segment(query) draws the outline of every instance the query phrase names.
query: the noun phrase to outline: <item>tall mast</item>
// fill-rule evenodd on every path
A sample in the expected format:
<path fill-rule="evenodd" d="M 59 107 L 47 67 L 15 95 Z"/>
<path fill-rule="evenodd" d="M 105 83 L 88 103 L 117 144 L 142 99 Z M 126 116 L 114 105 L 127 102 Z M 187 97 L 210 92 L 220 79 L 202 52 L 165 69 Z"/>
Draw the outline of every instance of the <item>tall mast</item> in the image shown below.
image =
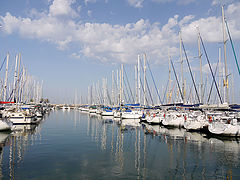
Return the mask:
<path fill-rule="evenodd" d="M 169 93 L 168 94 L 169 98 L 168 103 L 170 103 L 171 99 L 171 66 L 170 59 L 171 61 L 170 57 L 169 50 L 168 48 L 168 52 L 169 64 Z"/>
<path fill-rule="evenodd" d="M 115 105 L 115 101 L 114 88 L 114 71 L 112 71 L 112 105 Z"/>
<path fill-rule="evenodd" d="M 189 62 L 186 52 L 182 39 L 181 40 L 181 41 L 184 52 L 188 67 L 191 77 L 194 87 L 198 101 L 199 104 L 200 102 L 200 100 L 196 85 L 194 80 L 191 68 Z"/>
<path fill-rule="evenodd" d="M 25 104 L 27 100 L 28 91 L 29 87 L 28 86 L 28 74 L 26 68 L 25 71 L 25 76 L 26 78 L 25 83 L 26 81 L 25 86 L 24 99 Z"/>
<path fill-rule="evenodd" d="M 227 62 L 226 47 L 227 40 L 226 37 L 226 32 L 224 24 L 225 24 L 224 8 L 222 5 L 222 21 L 223 37 L 224 49 L 224 53 L 225 69 L 225 81 L 224 85 L 226 94 L 226 98 L 225 96 L 226 99 L 223 100 L 228 103 L 229 103 L 229 96 L 228 81 L 228 75 L 227 66 Z"/>
<path fill-rule="evenodd" d="M 120 79 L 119 84 L 119 103 L 121 106 L 122 96 L 122 78 L 121 73 L 122 73 L 120 68 L 119 73 L 119 81 Z"/>
<path fill-rule="evenodd" d="M 198 34 L 198 53 L 199 57 L 200 69 L 200 84 L 201 82 L 200 87 L 200 97 L 201 95 L 200 99 L 200 103 L 203 103 L 203 84 L 202 69 L 202 57 L 201 59 L 202 56 L 200 44 L 200 34 Z"/>
<path fill-rule="evenodd" d="M 17 69 L 18 59 L 18 55 L 16 55 L 15 66 L 14 76 L 13 89 L 13 96 L 12 101 L 15 101 L 16 92 L 16 88 L 17 74 Z"/>
<path fill-rule="evenodd" d="M 144 106 L 146 106 L 146 55 L 144 52 Z"/>
<path fill-rule="evenodd" d="M 21 79 L 21 85 L 19 93 L 20 93 L 19 98 L 19 102 L 23 102 L 22 99 L 23 101 L 23 96 L 25 81 L 25 69 L 23 66 L 23 71 Z M 38 101 L 39 99 L 39 93 L 38 95 Z M 38 87 L 39 89 L 39 85 L 38 83 Z"/>
<path fill-rule="evenodd" d="M 118 68 L 116 72 L 117 74 L 116 73 L 117 86 L 116 90 L 117 98 L 117 103 L 120 104 L 119 101 L 119 75 Z"/>
<path fill-rule="evenodd" d="M 141 104 L 141 93 L 140 89 L 141 85 L 140 78 L 140 55 L 138 55 L 138 100 L 139 102 L 137 103 Z"/>
<path fill-rule="evenodd" d="M 123 77 L 124 73 L 124 69 L 123 68 L 124 68 L 122 63 L 122 74 L 121 73 L 122 77 L 122 86 L 121 84 L 122 92 L 121 90 L 122 96 L 122 102 L 124 99 L 124 75 Z"/>
<path fill-rule="evenodd" d="M 181 81 L 182 85 L 183 99 L 183 103 L 185 103 L 185 99 L 184 88 L 184 82 L 183 67 L 183 61 L 182 50 L 181 35 L 181 31 L 179 34 L 180 51 L 180 56 L 181 70 Z"/>
<path fill-rule="evenodd" d="M 18 69 L 17 82 L 17 89 L 16 87 L 17 93 L 17 102 L 19 102 L 19 94 L 20 80 L 20 66 L 21 58 L 21 54 L 19 53 L 18 65 Z"/>
<path fill-rule="evenodd" d="M 138 78 L 137 65 L 135 65 L 135 84 L 136 88 L 135 92 L 136 90 L 135 95 L 136 95 L 135 100 L 136 105 L 138 102 L 138 80 L 137 82 Z"/>
<path fill-rule="evenodd" d="M 218 69 L 219 73 L 218 71 L 219 75 L 219 86 L 218 84 L 219 88 L 219 92 L 221 96 L 221 48 L 219 48 L 219 68 Z M 221 103 L 219 98 L 219 105 Z"/>
<path fill-rule="evenodd" d="M 7 53 L 7 57 L 6 68 L 5 77 L 4 90 L 4 96 L 3 101 L 6 101 L 6 97 L 7 93 L 6 95 L 7 85 L 7 80 L 8 76 L 7 78 L 8 74 L 8 67 L 9 57 L 9 53 Z"/>
<path fill-rule="evenodd" d="M 88 86 L 88 103 L 90 106 L 90 86 Z"/>
<path fill-rule="evenodd" d="M 105 102 L 106 100 L 106 105 L 109 105 L 110 103 L 108 100 L 108 93 L 107 82 L 107 78 L 105 78 L 105 100 L 106 98 Z M 92 96 L 92 92 L 91 90 L 91 94 Z"/>

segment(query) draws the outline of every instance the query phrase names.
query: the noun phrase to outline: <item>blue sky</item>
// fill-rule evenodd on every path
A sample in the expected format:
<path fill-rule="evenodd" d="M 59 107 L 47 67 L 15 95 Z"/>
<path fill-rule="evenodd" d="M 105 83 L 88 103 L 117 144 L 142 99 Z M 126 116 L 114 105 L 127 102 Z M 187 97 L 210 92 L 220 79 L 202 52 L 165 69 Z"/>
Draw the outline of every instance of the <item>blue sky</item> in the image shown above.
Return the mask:
<path fill-rule="evenodd" d="M 221 5 L 225 3 L 225 12 L 238 54 L 239 52 L 240 26 L 239 18 L 240 12 L 240 2 L 236 0 L 225 1 L 209 0 L 88 0 L 44 0 L 40 1 L 32 0 L 1 0 L 0 5 L 0 22 L 2 26 L 0 32 L 0 56 L 3 61 L 8 51 L 10 55 L 10 65 L 14 65 L 14 57 L 17 53 L 21 53 L 23 62 L 31 75 L 38 80 L 44 82 L 44 96 L 49 98 L 53 102 L 67 102 L 74 99 L 74 91 L 86 95 L 87 86 L 97 81 L 101 81 L 103 77 L 108 77 L 110 82 L 112 70 L 117 70 L 123 62 L 130 77 L 134 76 L 133 67 L 137 60 L 137 55 L 146 52 L 159 87 L 167 83 L 168 49 L 172 58 L 176 63 L 176 68 L 179 72 L 179 66 L 177 62 L 179 58 L 179 50 L 178 33 L 180 29 L 194 70 L 197 78 L 199 73 L 198 62 L 196 58 L 197 54 L 197 33 L 196 28 L 198 26 L 206 44 L 209 56 L 213 64 L 218 60 L 218 47 L 222 48 Z M 233 73 L 236 86 L 239 87 L 239 79 L 232 55 L 229 42 L 228 44 L 229 70 Z M 235 93 L 235 99 L 239 99 L 239 92 L 236 87 Z M 206 64 L 203 69 L 208 72 Z"/>

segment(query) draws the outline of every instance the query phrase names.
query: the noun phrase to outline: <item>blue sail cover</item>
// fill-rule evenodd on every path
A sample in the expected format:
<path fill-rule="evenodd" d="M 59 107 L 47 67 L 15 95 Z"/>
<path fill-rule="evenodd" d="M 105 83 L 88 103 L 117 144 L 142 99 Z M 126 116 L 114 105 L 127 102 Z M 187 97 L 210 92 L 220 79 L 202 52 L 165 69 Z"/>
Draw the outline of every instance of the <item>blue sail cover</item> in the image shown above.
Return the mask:
<path fill-rule="evenodd" d="M 125 106 L 140 106 L 140 104 L 138 103 L 136 104 L 125 104 Z"/>

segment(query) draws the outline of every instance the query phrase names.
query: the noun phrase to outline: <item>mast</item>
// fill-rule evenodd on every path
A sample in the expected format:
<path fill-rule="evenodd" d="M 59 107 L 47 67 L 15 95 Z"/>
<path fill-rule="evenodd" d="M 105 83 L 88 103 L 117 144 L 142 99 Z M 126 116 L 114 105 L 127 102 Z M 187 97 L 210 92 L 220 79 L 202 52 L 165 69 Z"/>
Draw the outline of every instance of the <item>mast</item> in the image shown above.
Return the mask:
<path fill-rule="evenodd" d="M 219 81 L 218 83 L 220 84 L 218 85 L 219 87 L 219 92 L 221 96 L 221 48 L 219 48 L 219 67 L 218 72 L 219 70 L 218 75 L 219 73 L 219 79 L 218 77 Z M 219 100 L 219 105 L 220 103 L 220 98 Z"/>
<path fill-rule="evenodd" d="M 213 82 L 215 85 L 219 99 L 222 105 L 223 102 L 219 91 L 217 83 L 215 77 L 216 74 L 213 74 L 213 71 L 208 57 L 204 44 L 202 38 L 200 34 L 200 33 L 199 31 L 200 40 L 205 54 L 209 67 L 213 80 Z"/>
<path fill-rule="evenodd" d="M 179 32 L 179 36 L 180 50 L 180 56 L 181 70 L 181 80 L 182 86 L 183 98 L 183 102 L 185 105 L 185 101 L 184 86 L 184 82 L 183 67 L 183 62 L 182 49 L 181 36 L 181 32 Z"/>
<path fill-rule="evenodd" d="M 25 70 L 25 74 L 26 78 L 25 82 L 26 82 L 25 86 L 24 99 L 25 104 L 27 102 L 28 88 L 29 90 L 28 83 L 28 75 L 27 70 Z"/>
<path fill-rule="evenodd" d="M 121 72 L 122 74 L 121 69 L 119 69 L 119 103 L 121 106 L 122 96 L 122 79 L 121 76 L 122 78 L 121 74 Z"/>
<path fill-rule="evenodd" d="M 198 33 L 198 53 L 199 57 L 200 69 L 200 97 L 201 95 L 200 99 L 200 103 L 203 103 L 203 84 L 202 69 L 202 56 L 200 44 L 200 36 Z"/>
<path fill-rule="evenodd" d="M 181 41 L 184 52 L 188 67 L 191 77 L 194 87 L 198 101 L 199 104 L 200 102 L 200 100 L 198 92 L 196 86 L 193 76 L 191 68 L 189 62 L 186 52 L 182 39 L 181 40 Z"/>
<path fill-rule="evenodd" d="M 141 87 L 140 76 L 140 55 L 138 55 L 138 100 L 139 102 L 137 103 L 141 104 L 141 98 L 140 100 L 141 96 L 140 87 Z"/>
<path fill-rule="evenodd" d="M 121 69 L 122 73 L 121 72 L 122 77 L 121 75 L 122 79 L 121 84 L 122 82 L 121 89 L 122 87 L 121 91 L 122 97 L 122 102 L 124 100 L 123 96 L 124 98 L 124 76 L 123 75 L 124 71 L 123 67 L 124 68 L 122 63 L 122 71 Z"/>
<path fill-rule="evenodd" d="M 135 100 L 136 105 L 138 102 L 138 80 L 137 82 L 138 78 L 137 65 L 135 65 L 135 84 L 136 88 L 135 92 L 136 90 L 135 95 L 136 95 Z"/>
<path fill-rule="evenodd" d="M 183 101 L 183 96 L 180 86 L 177 76 L 173 63 L 171 59 L 170 59 L 173 71 L 176 79 L 178 88 L 180 93 L 181 98 Z"/>
<path fill-rule="evenodd" d="M 223 37 L 224 49 L 224 53 L 225 69 L 225 80 L 224 84 L 226 95 L 225 99 L 226 97 L 226 99 L 223 100 L 228 103 L 229 103 L 229 96 L 228 81 L 228 75 L 227 66 L 227 62 L 226 47 L 227 40 L 226 37 L 226 32 L 224 24 L 225 24 L 224 8 L 222 5 L 222 21 Z"/>
<path fill-rule="evenodd" d="M 5 77 L 4 90 L 4 96 L 3 101 L 6 101 L 6 97 L 7 93 L 6 95 L 7 90 L 6 92 L 7 88 L 7 80 L 8 76 L 7 78 L 8 74 L 8 67 L 9 57 L 9 53 L 7 53 L 7 57 L 6 68 Z"/>
<path fill-rule="evenodd" d="M 117 90 L 117 100 L 118 106 L 120 104 L 119 101 L 120 103 L 119 99 L 120 95 L 119 94 L 119 72 L 117 68 L 116 74 L 117 72 L 116 76 L 117 84 L 116 92 Z"/>
<path fill-rule="evenodd" d="M 144 106 L 146 106 L 146 55 L 144 52 Z"/>
<path fill-rule="evenodd" d="M 171 61 L 170 57 L 169 50 L 168 48 L 168 52 L 169 64 L 169 91 L 168 96 L 169 98 L 168 103 L 170 103 L 171 99 L 171 66 L 170 59 Z"/>
<path fill-rule="evenodd" d="M 17 96 L 16 98 L 17 100 L 17 104 L 19 101 L 18 97 L 19 99 L 19 85 L 20 81 L 19 77 L 20 73 L 20 65 L 21 55 L 19 52 L 18 65 L 18 70 L 17 79 L 17 83 L 16 87 L 17 85 L 16 89 L 17 93 L 16 91 Z"/>
<path fill-rule="evenodd" d="M 18 59 L 18 55 L 16 55 L 15 66 L 14 76 L 13 89 L 13 96 L 12 101 L 15 101 L 15 98 L 16 94 L 15 96 L 16 92 L 16 88 L 17 74 L 17 69 Z"/>
<path fill-rule="evenodd" d="M 115 101 L 114 90 L 114 71 L 112 71 L 112 105 L 115 105 Z"/>

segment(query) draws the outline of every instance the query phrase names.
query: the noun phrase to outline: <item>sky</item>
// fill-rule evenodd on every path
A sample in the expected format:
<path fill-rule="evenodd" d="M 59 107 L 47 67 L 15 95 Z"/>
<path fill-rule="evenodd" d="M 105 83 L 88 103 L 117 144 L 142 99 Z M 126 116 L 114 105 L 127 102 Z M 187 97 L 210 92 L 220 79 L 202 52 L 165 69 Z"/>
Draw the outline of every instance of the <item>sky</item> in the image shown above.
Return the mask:
<path fill-rule="evenodd" d="M 198 30 L 201 34 L 211 63 L 215 68 L 219 57 L 219 48 L 221 48 L 221 56 L 223 62 L 223 43 L 221 11 L 221 6 L 224 5 L 225 13 L 238 58 L 240 46 L 240 0 L 234 0 L 223 1 L 213 0 L 95 0 L 0 0 L 0 62 L 5 58 L 7 52 L 10 52 L 10 66 L 14 67 L 14 58 L 17 53 L 21 53 L 23 64 L 31 75 L 38 80 L 43 82 L 43 95 L 52 102 L 65 103 L 73 101 L 75 94 L 86 96 L 88 86 L 99 81 L 101 82 L 103 77 L 109 78 L 108 82 L 111 87 L 111 72 L 119 69 L 121 64 L 124 64 L 131 83 L 134 86 L 134 66 L 137 61 L 138 54 L 146 53 L 148 59 L 158 87 L 166 86 L 168 78 L 168 60 L 169 54 L 175 65 L 177 73 L 180 73 L 179 36 L 180 31 L 192 68 L 199 82 L 199 68 L 197 38 Z M 236 102 L 240 100 L 239 83 L 239 77 L 229 39 L 227 45 L 228 68 L 234 80 L 234 88 L 231 92 Z M 205 75 L 210 73 L 205 59 L 203 69 Z M 189 73 L 185 62 L 184 73 L 190 82 Z"/>

